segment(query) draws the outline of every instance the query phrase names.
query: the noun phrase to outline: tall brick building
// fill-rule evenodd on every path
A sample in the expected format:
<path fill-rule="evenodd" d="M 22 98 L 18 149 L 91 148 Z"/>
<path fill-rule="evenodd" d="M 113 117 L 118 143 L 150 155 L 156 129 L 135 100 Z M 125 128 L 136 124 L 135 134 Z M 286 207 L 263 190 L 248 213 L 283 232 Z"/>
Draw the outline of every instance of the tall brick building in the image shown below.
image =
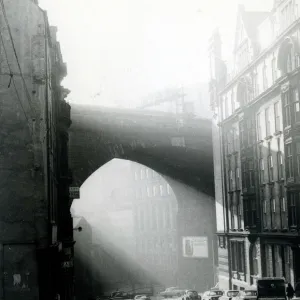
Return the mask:
<path fill-rule="evenodd" d="M 56 39 L 56 29 L 49 26 L 46 13 L 40 9 L 36 1 L 25 0 L 19 1 L 4 0 L 1 7 L 0 27 L 1 31 L 0 39 L 1 63 L 0 89 L 1 93 L 0 168 L 1 185 L 0 190 L 1 199 L 0 220 L 0 263 L 4 277 L 0 281 L 0 299 L 54 299 L 59 293 L 62 299 L 72 299 L 72 268 L 62 269 L 63 262 L 72 257 L 72 224 L 70 214 L 65 214 L 69 209 L 68 185 L 70 180 L 67 162 L 67 145 L 68 137 L 67 130 L 70 124 L 70 107 L 64 100 L 68 91 L 61 87 L 60 82 L 66 74 L 66 67 L 62 60 L 59 44 Z"/>
<path fill-rule="evenodd" d="M 283 276 L 292 284 L 300 277 L 299 226 L 300 207 L 299 203 L 300 187 L 300 133 L 299 70 L 300 64 L 298 0 L 274 1 L 273 10 L 269 12 L 246 11 L 241 5 L 238 11 L 234 52 L 234 63 L 232 70 L 222 62 L 221 40 L 220 35 L 216 30 L 211 41 L 211 80 L 210 84 L 211 102 L 214 115 L 213 141 L 214 147 L 216 200 L 219 265 L 219 283 L 221 287 L 242 289 L 256 282 L 258 276 Z"/>

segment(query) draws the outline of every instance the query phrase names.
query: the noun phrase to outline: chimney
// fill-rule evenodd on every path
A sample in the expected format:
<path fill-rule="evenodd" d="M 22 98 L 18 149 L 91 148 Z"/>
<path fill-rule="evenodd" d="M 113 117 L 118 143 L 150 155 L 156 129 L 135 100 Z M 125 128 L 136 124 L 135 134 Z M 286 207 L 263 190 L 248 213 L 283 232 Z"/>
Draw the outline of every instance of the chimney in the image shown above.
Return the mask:
<path fill-rule="evenodd" d="M 238 11 L 239 13 L 243 13 L 245 11 L 245 7 L 244 4 L 238 4 Z"/>

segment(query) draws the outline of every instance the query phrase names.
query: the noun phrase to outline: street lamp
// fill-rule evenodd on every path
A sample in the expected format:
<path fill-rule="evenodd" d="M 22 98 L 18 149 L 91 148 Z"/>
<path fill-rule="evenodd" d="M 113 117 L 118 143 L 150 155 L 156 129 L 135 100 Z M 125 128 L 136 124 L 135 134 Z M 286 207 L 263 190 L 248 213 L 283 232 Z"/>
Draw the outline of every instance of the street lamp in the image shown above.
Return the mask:
<path fill-rule="evenodd" d="M 73 231 L 76 231 L 81 232 L 83 229 L 81 226 L 77 228 L 73 228 Z"/>

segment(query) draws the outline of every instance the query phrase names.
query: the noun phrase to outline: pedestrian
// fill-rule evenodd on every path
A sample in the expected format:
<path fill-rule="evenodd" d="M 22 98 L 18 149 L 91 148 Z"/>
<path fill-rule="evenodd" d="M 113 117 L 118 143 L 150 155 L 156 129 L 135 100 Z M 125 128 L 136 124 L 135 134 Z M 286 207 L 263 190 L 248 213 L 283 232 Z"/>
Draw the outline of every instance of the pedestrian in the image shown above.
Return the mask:
<path fill-rule="evenodd" d="M 287 285 L 286 292 L 287 296 L 289 299 L 290 300 L 294 297 L 294 293 L 295 293 L 293 288 L 291 284 L 292 283 L 288 283 L 288 287 Z"/>

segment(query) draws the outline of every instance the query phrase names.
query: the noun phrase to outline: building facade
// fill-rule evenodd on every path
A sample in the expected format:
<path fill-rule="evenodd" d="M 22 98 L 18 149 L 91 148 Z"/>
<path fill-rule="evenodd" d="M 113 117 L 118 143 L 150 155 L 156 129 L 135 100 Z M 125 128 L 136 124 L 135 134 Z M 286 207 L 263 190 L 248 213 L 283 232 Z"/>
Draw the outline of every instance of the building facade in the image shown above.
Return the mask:
<path fill-rule="evenodd" d="M 6 1 L 2 2 L 0 46 L 2 55 L 0 64 L 1 74 L 0 79 L 1 101 L 1 128 L 0 132 L 1 148 L 0 154 L 1 168 L 0 173 L 2 184 L 0 188 L 1 200 L 0 227 L 0 261 L 3 277 L 0 284 L 0 299 L 55 299 L 59 293 L 61 299 L 72 299 L 72 293 L 72 279 L 62 267 L 64 259 L 65 240 L 72 240 L 72 220 L 59 214 L 59 208 L 69 206 L 68 187 L 69 182 L 67 160 L 67 130 L 70 123 L 70 106 L 63 100 L 68 92 L 60 85 L 61 81 L 66 74 L 66 67 L 62 59 L 59 44 L 56 39 L 56 29 L 49 26 L 46 12 L 39 8 L 37 1 Z M 67 225 L 71 221 L 71 231 Z"/>
<path fill-rule="evenodd" d="M 134 180 L 134 195 L 135 199 L 133 203 L 134 226 L 136 245 L 136 255 L 138 263 L 142 266 L 149 275 L 155 277 L 157 281 L 155 284 L 160 284 L 164 286 L 170 286 L 177 283 L 178 261 L 177 228 L 177 215 L 178 209 L 177 200 L 170 186 L 161 175 L 143 165 L 132 163 L 132 172 Z"/>
<path fill-rule="evenodd" d="M 300 186 L 300 114 L 299 89 L 300 70 L 299 49 L 299 19 L 298 8 L 300 3 L 296 0 L 275 1 L 271 12 L 248 12 L 241 5 L 238 11 L 234 51 L 234 62 L 231 72 L 222 60 L 221 38 L 217 31 L 213 34 L 210 47 L 211 67 L 210 91 L 214 125 L 213 132 L 215 172 L 216 203 L 219 265 L 219 283 L 221 287 L 242 289 L 256 283 L 257 278 L 263 276 L 284 276 L 288 282 L 295 283 L 300 276 L 299 247 L 299 218 L 300 208 L 299 204 Z"/>

